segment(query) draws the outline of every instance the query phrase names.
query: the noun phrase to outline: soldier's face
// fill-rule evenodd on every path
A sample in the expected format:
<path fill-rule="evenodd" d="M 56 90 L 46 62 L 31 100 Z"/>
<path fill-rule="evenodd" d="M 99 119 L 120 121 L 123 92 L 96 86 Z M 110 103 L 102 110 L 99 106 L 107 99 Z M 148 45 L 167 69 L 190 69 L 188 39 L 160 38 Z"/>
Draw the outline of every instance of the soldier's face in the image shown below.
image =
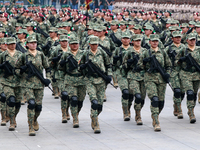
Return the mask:
<path fill-rule="evenodd" d="M 23 34 L 17 34 L 18 38 L 20 39 L 24 39 L 25 37 L 26 36 L 22 33 Z"/>
<path fill-rule="evenodd" d="M 189 30 L 188 29 L 187 27 L 183 27 L 181 28 L 183 33 L 185 33 Z"/>
<path fill-rule="evenodd" d="M 145 35 L 150 36 L 148 35 L 152 34 L 152 30 L 147 29 L 149 30 L 145 29 Z"/>
<path fill-rule="evenodd" d="M 98 47 L 98 44 L 89 44 L 92 51 L 96 51 Z"/>
<path fill-rule="evenodd" d="M 55 32 L 50 32 L 49 34 L 51 38 L 53 38 L 57 36 L 57 33 Z"/>
<path fill-rule="evenodd" d="M 5 44 L 1 44 L 1 50 L 3 51 L 7 50 L 7 45 Z"/>
<path fill-rule="evenodd" d="M 14 43 L 10 43 L 12 44 L 7 44 L 8 49 L 11 50 L 15 50 L 16 46 L 16 44 Z"/>
<path fill-rule="evenodd" d="M 66 48 L 67 48 L 68 42 L 69 41 L 60 41 L 61 47 Z"/>
<path fill-rule="evenodd" d="M 141 40 L 135 40 L 137 41 L 133 41 L 134 46 L 139 47 L 141 46 Z"/>
<path fill-rule="evenodd" d="M 75 44 L 69 44 L 69 48 L 70 47 L 72 51 L 77 51 L 79 47 L 79 44 L 77 43 L 73 43 Z"/>
<path fill-rule="evenodd" d="M 36 50 L 37 46 L 37 42 L 31 42 L 27 43 L 27 45 L 30 51 L 31 50 Z"/>
<path fill-rule="evenodd" d="M 126 25 L 122 25 L 119 27 L 123 30 L 126 29 Z"/>
<path fill-rule="evenodd" d="M 152 48 L 157 48 L 159 43 L 159 41 L 157 40 L 153 41 L 149 41 L 149 45 L 150 44 Z"/>
<path fill-rule="evenodd" d="M 122 40 L 121 40 L 123 45 L 126 46 L 128 46 L 130 43 L 130 38 L 122 38 Z"/>
<path fill-rule="evenodd" d="M 120 20 L 122 19 L 122 16 L 121 15 L 117 15 L 117 19 Z"/>
<path fill-rule="evenodd" d="M 92 35 L 93 34 L 93 30 L 88 30 L 88 35 Z"/>
<path fill-rule="evenodd" d="M 196 45 L 196 39 L 190 39 L 192 40 L 187 40 L 188 45 L 192 47 Z"/>
<path fill-rule="evenodd" d="M 200 27 L 196 27 L 196 32 L 199 33 L 200 33 Z"/>
<path fill-rule="evenodd" d="M 181 37 L 173 37 L 172 39 L 175 44 L 180 44 L 181 42 Z"/>
<path fill-rule="evenodd" d="M 141 32 L 141 30 L 139 29 L 134 29 L 134 33 L 136 34 L 140 34 Z"/>

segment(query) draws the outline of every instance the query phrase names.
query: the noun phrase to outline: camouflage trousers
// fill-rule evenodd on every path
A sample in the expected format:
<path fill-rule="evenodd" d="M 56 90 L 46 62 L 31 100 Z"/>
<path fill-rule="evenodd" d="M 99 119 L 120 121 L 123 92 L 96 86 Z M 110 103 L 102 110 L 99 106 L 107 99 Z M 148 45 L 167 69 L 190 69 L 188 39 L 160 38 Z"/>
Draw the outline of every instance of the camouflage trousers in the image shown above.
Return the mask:
<path fill-rule="evenodd" d="M 198 81 L 196 81 L 182 80 L 182 84 L 185 90 L 185 91 L 192 90 L 194 93 L 194 100 L 188 100 L 187 98 L 187 108 L 190 109 L 195 107 L 196 103 L 198 88 L 199 90 L 200 81 L 196 80 Z"/>
<path fill-rule="evenodd" d="M 98 108 L 99 109 L 95 110 L 91 108 L 91 117 L 96 117 L 102 112 L 103 104 L 104 97 L 106 85 L 105 82 L 98 84 L 94 84 L 90 82 L 88 82 L 86 83 L 86 87 L 91 103 L 93 99 L 94 100 L 97 100 L 98 102 Z"/>
<path fill-rule="evenodd" d="M 75 114 L 79 113 L 83 105 L 83 102 L 85 98 L 86 94 L 86 86 L 84 85 L 75 86 L 71 85 L 67 85 L 66 88 L 67 93 L 68 91 L 69 98 L 70 108 L 72 116 L 77 117 L 77 115 Z M 76 96 L 78 98 L 78 102 L 77 103 L 73 103 L 73 105 L 71 105 L 72 103 L 72 99 L 70 99 L 74 96 Z"/>
<path fill-rule="evenodd" d="M 26 96 L 28 103 L 29 106 L 29 101 L 30 99 L 34 99 L 35 101 L 35 109 L 31 109 L 27 108 L 27 111 L 28 121 L 33 121 L 33 119 L 36 120 L 40 114 L 40 113 L 42 109 L 42 101 L 44 93 L 44 89 L 36 89 L 26 88 L 25 91 Z"/>
<path fill-rule="evenodd" d="M 61 81 L 62 80 L 56 80 L 56 82 L 51 82 L 52 87 L 55 95 L 58 95 L 59 91 L 59 85 Z M 63 83 L 62 82 L 62 84 L 63 84 Z"/>
<path fill-rule="evenodd" d="M 118 69 L 115 73 L 117 76 L 118 86 L 120 87 L 121 93 L 124 89 L 128 89 L 128 83 L 127 78 L 126 78 L 121 75 L 119 70 Z M 122 106 L 128 106 L 129 102 L 130 101 L 131 101 L 131 104 L 133 100 L 129 100 L 125 99 L 122 97 L 121 96 L 121 100 Z"/>
<path fill-rule="evenodd" d="M 17 115 L 20 109 L 21 105 L 22 96 L 21 89 L 20 87 L 12 87 L 4 85 L 3 86 L 3 90 L 6 96 L 6 99 L 7 103 L 6 105 L 6 103 L 6 102 L 4 103 L 1 102 L 1 109 L 2 111 L 6 111 L 6 109 L 7 109 L 9 117 L 12 118 Z M 15 98 L 15 106 L 13 107 L 9 107 L 11 106 L 7 105 L 8 104 L 9 102 L 9 98 L 11 97 L 14 96 Z"/>
<path fill-rule="evenodd" d="M 172 78 L 170 78 L 170 80 L 171 84 L 173 88 L 173 89 L 177 88 L 181 89 L 181 94 L 183 95 L 185 92 L 183 86 L 181 82 L 181 80 L 178 74 L 174 77 Z M 182 101 L 182 97 L 178 98 L 177 98 L 173 96 L 173 100 L 175 104 L 180 104 Z"/>
<path fill-rule="evenodd" d="M 136 81 L 136 80 L 129 79 L 128 81 L 129 85 L 129 94 L 133 94 L 131 95 L 135 96 L 135 94 L 141 94 L 141 102 L 139 103 L 134 102 L 134 109 L 139 111 L 140 110 L 141 110 L 144 104 L 144 102 L 146 95 L 146 90 L 144 80 L 140 81 Z M 132 105 L 132 103 L 133 102 L 129 101 L 129 105 Z"/>
<path fill-rule="evenodd" d="M 158 97 L 159 103 L 158 101 L 158 107 L 154 107 L 153 108 L 152 103 L 150 107 L 152 115 L 154 116 L 155 115 L 159 115 L 160 111 L 161 112 L 164 106 L 165 95 L 166 87 L 166 83 L 151 82 L 149 81 L 145 83 L 146 91 L 149 98 L 150 99 L 151 99 L 155 96 L 156 97 Z M 162 104 L 163 104 L 163 105 L 162 109 L 159 106 L 160 105 Z"/>

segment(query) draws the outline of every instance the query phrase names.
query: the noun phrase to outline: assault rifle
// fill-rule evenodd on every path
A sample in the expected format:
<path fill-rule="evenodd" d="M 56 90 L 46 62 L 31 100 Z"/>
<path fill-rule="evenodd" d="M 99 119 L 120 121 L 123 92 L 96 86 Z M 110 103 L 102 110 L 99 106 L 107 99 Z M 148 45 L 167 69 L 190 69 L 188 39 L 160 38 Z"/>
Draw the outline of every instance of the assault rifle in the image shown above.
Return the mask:
<path fill-rule="evenodd" d="M 26 51 L 21 45 L 18 41 L 16 44 L 16 50 L 21 51 L 19 52 L 25 53 Z"/>
<path fill-rule="evenodd" d="M 171 45 L 169 45 L 169 50 L 168 55 L 172 61 L 172 66 L 174 67 L 175 58 L 177 54 L 178 53 L 174 52 L 176 51 L 171 49 Z"/>

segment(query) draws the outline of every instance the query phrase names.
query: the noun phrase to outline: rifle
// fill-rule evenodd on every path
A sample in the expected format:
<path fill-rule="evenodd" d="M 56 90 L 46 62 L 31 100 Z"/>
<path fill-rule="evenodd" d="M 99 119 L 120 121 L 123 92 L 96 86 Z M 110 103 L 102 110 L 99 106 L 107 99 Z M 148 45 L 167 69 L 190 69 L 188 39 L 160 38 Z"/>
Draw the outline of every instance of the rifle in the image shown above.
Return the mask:
<path fill-rule="evenodd" d="M 32 61 L 28 61 L 27 55 L 26 57 L 26 65 L 29 70 L 28 75 L 26 78 L 28 81 L 31 77 L 36 76 L 42 83 L 43 84 L 45 85 L 47 83 L 44 81 L 48 80 L 44 78 L 42 73 L 40 73 L 36 67 L 32 64 Z M 47 86 L 52 92 L 53 93 L 54 93 L 50 86 L 49 85 Z"/>
<path fill-rule="evenodd" d="M 189 34 L 193 31 L 194 27 L 190 28 L 186 33 L 187 34 Z"/>
<path fill-rule="evenodd" d="M 78 62 L 72 57 L 74 56 L 70 54 L 67 58 L 67 59 L 63 64 L 62 62 L 62 66 L 60 62 L 61 67 L 65 65 L 67 62 L 68 64 L 69 70 L 66 72 L 70 72 L 73 71 L 73 70 L 78 68 Z"/>
<path fill-rule="evenodd" d="M 109 50 L 100 44 L 99 45 L 109 56 L 110 58 L 112 56 L 112 52 L 109 52 Z"/>
<path fill-rule="evenodd" d="M 119 48 L 122 44 L 122 42 L 115 36 L 114 32 L 110 34 L 110 36 L 112 40 L 116 45 L 117 43 L 117 45 Z"/>
<path fill-rule="evenodd" d="M 157 33 L 161 33 L 162 32 L 153 22 L 152 26 Z"/>
<path fill-rule="evenodd" d="M 21 45 L 18 41 L 16 44 L 16 50 L 21 51 L 19 52 L 25 53 L 26 51 Z"/>
<path fill-rule="evenodd" d="M 160 39 L 163 44 L 165 43 L 165 40 L 167 36 L 166 31 L 164 31 L 164 33 L 162 37 Z"/>
<path fill-rule="evenodd" d="M 4 76 L 2 77 L 6 78 L 15 74 L 14 67 L 8 62 L 10 61 L 4 61 L 2 65 L 3 65 L 4 72 Z"/>
<path fill-rule="evenodd" d="M 132 70 L 133 72 L 137 72 L 137 64 L 139 59 L 139 55 L 137 54 L 135 55 L 134 51 L 132 54 L 133 59 L 132 57 L 133 61 L 134 68 Z"/>
<path fill-rule="evenodd" d="M 37 33 L 43 34 L 42 35 L 46 38 L 48 38 L 50 36 L 45 32 L 38 26 L 36 27 L 37 29 Z"/>
<path fill-rule="evenodd" d="M 175 58 L 177 54 L 178 53 L 174 52 L 176 51 L 171 49 L 171 45 L 169 45 L 169 50 L 168 55 L 172 61 L 172 65 L 174 68 L 174 64 Z"/>
<path fill-rule="evenodd" d="M 144 36 L 141 44 L 141 45 L 143 48 L 150 49 L 150 46 L 145 42 L 145 38 Z"/>
<path fill-rule="evenodd" d="M 166 83 L 168 83 L 172 90 L 173 91 L 172 85 L 171 85 L 169 80 L 165 79 L 165 77 L 164 77 L 166 73 L 165 71 L 160 64 L 156 58 L 156 56 L 151 54 L 151 52 L 149 48 L 149 52 L 150 58 L 149 56 L 150 60 L 150 68 L 146 71 L 150 73 L 151 73 L 155 70 L 158 71 Z"/>
<path fill-rule="evenodd" d="M 52 44 L 51 41 L 48 41 L 46 45 L 42 46 L 42 49 L 44 53 L 46 56 L 49 55 L 49 51 L 51 47 Z"/>
<path fill-rule="evenodd" d="M 191 55 L 191 53 L 188 53 L 186 48 L 186 55 L 185 56 L 187 65 L 185 69 L 188 70 L 192 68 L 192 67 L 196 67 L 194 68 L 198 71 L 196 72 L 200 72 L 200 66 L 196 61 Z"/>
<path fill-rule="evenodd" d="M 88 76 L 94 76 L 92 75 L 96 74 L 100 77 L 105 81 L 107 81 L 108 77 L 101 69 L 97 66 L 88 58 L 90 56 L 87 55 L 87 62 L 86 62 L 88 70 Z M 110 84 L 116 89 L 118 88 L 116 87 L 115 87 L 111 82 L 107 83 Z"/>
<path fill-rule="evenodd" d="M 133 21 L 137 23 L 135 24 L 139 24 L 139 20 L 135 18 L 134 19 Z"/>
<path fill-rule="evenodd" d="M 160 19 L 160 20 L 163 25 L 164 23 L 164 29 L 166 25 L 167 20 L 166 22 L 161 16 Z"/>
<path fill-rule="evenodd" d="M 163 46 L 166 47 L 172 44 L 173 42 L 172 38 L 170 38 L 168 42 L 169 43 L 167 43 Z"/>

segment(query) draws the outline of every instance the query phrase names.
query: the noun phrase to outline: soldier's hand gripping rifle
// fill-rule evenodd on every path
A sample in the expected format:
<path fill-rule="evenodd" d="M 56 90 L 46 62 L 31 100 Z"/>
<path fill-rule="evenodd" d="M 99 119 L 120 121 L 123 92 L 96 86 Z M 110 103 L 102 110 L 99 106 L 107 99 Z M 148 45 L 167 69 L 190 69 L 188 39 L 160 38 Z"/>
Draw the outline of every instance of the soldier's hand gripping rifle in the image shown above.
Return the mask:
<path fill-rule="evenodd" d="M 151 54 L 150 50 L 149 49 L 150 59 L 150 67 L 147 71 L 150 73 L 152 73 L 154 70 L 159 72 L 165 82 L 168 83 L 172 90 L 173 91 L 174 91 L 170 83 L 169 79 L 170 75 L 167 73 L 165 71 L 156 58 L 156 56 Z"/>
<path fill-rule="evenodd" d="M 106 81 L 107 84 L 111 84 L 116 90 L 118 88 L 114 86 L 111 82 L 111 80 L 109 76 L 107 75 L 97 66 L 89 59 L 86 63 L 86 64 L 88 71 L 88 75 L 91 76 L 96 73 L 99 77 L 100 77 L 105 81 Z"/>
<path fill-rule="evenodd" d="M 60 62 L 60 66 L 63 67 L 67 62 L 68 64 L 68 68 L 69 68 L 68 72 L 70 72 L 78 68 L 78 62 L 72 57 L 74 56 L 70 54 L 67 58 L 67 60 L 63 60 Z"/>
<path fill-rule="evenodd" d="M 48 41 L 43 47 L 42 45 L 42 50 L 46 56 L 50 55 L 49 51 L 52 45 L 51 41 Z"/>
<path fill-rule="evenodd" d="M 163 31 L 161 30 L 153 23 L 152 26 L 154 28 L 155 32 L 160 33 Z"/>
<path fill-rule="evenodd" d="M 177 54 L 178 53 L 174 52 L 176 51 L 171 49 L 171 45 L 169 45 L 169 49 L 168 54 L 169 57 L 172 61 L 172 67 L 174 67 L 175 58 Z"/>
<path fill-rule="evenodd" d="M 28 81 L 31 77 L 36 76 L 42 83 L 43 84 L 47 87 L 53 92 L 51 93 L 54 93 L 50 86 L 48 85 L 51 83 L 49 79 L 45 79 L 43 76 L 43 74 L 39 72 L 37 68 L 32 64 L 32 61 L 28 61 L 26 64 L 28 71 L 28 76 L 26 78 Z"/>
<path fill-rule="evenodd" d="M 112 40 L 116 45 L 117 43 L 117 47 L 119 47 L 123 44 L 122 43 L 115 35 L 114 32 L 110 34 L 110 36 Z"/>
<path fill-rule="evenodd" d="M 2 77 L 6 78 L 15 74 L 15 70 L 13 66 L 8 62 L 10 61 L 4 61 L 3 64 L 0 65 L 0 69 L 4 69 L 4 76 Z"/>

